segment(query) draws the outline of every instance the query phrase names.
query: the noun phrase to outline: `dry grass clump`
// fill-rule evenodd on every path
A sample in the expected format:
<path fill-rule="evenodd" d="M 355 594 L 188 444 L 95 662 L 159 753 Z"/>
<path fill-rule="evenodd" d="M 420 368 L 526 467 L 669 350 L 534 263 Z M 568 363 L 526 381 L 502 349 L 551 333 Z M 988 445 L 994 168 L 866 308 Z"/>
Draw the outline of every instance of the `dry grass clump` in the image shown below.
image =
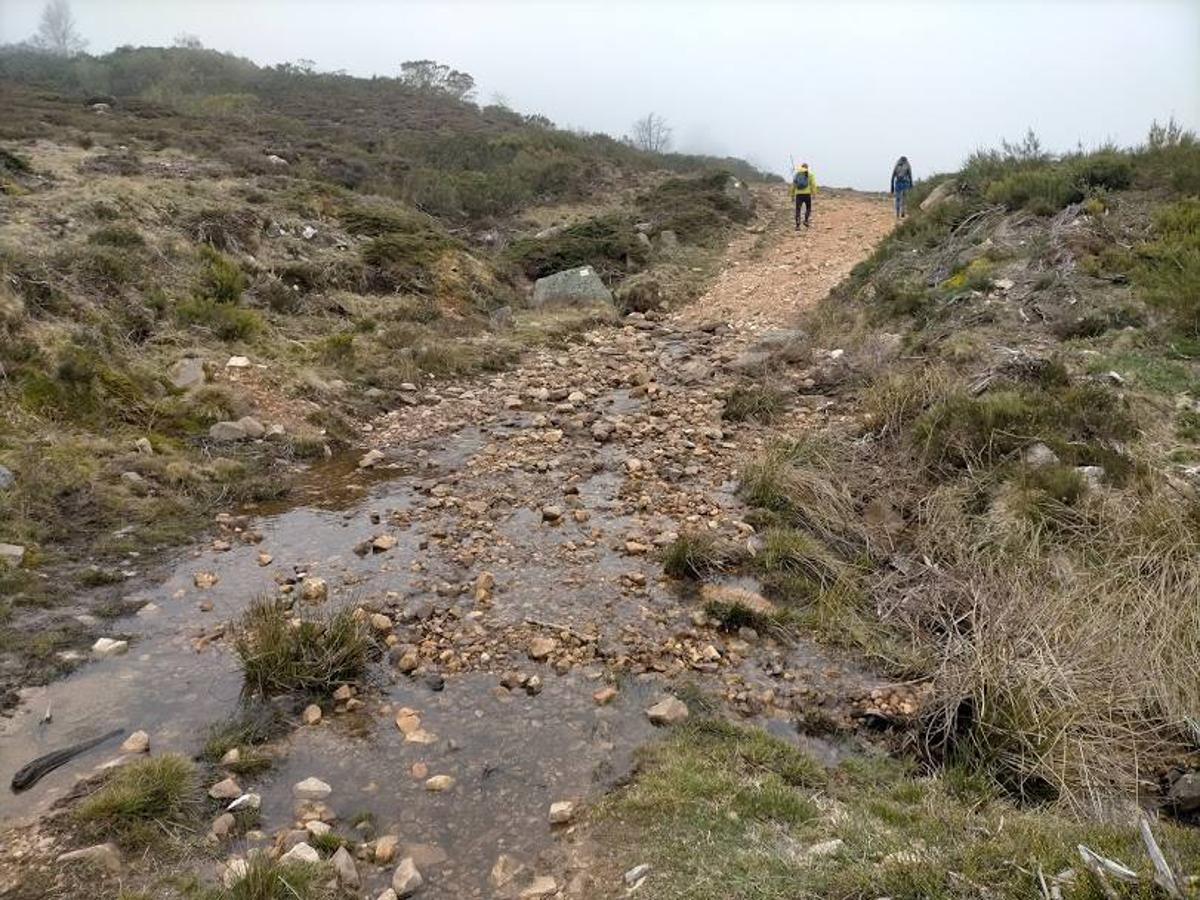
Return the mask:
<path fill-rule="evenodd" d="M 866 387 L 861 397 L 861 406 L 867 427 L 880 438 L 891 441 L 899 438 L 913 421 L 932 405 L 944 399 L 951 390 L 954 378 L 947 370 L 939 367 L 927 367 L 913 372 L 888 372 L 875 379 Z"/>
<path fill-rule="evenodd" d="M 782 523 L 810 531 L 827 545 L 843 553 L 857 553 L 869 545 L 869 539 L 844 478 L 837 475 L 830 448 L 817 439 L 808 438 L 797 441 L 777 444 L 744 465 L 740 473 L 740 495 L 750 505 L 776 514 Z"/>
<path fill-rule="evenodd" d="M 753 421 L 762 424 L 767 424 L 775 420 L 787 407 L 789 396 L 787 392 L 767 385 L 746 385 L 734 387 L 725 397 L 722 416 L 725 420 L 738 422 Z"/>
<path fill-rule="evenodd" d="M 276 599 L 255 599 L 240 619 L 234 647 L 242 666 L 245 694 L 266 696 L 289 693 L 329 694 L 343 684 L 357 681 L 364 675 L 374 647 L 366 628 L 353 617 L 351 609 L 343 609 L 321 619 L 294 620 L 290 611 Z"/>
<path fill-rule="evenodd" d="M 666 549 L 663 559 L 663 568 L 666 573 L 675 578 L 701 580 L 728 569 L 736 562 L 740 555 L 733 547 L 708 532 L 692 530 L 681 533 Z"/>
<path fill-rule="evenodd" d="M 918 604 L 928 617 L 921 625 L 924 639 L 938 642 L 943 658 L 933 676 L 938 709 L 929 719 L 928 741 L 941 752 L 979 768 L 1022 797 L 1057 800 L 1079 810 L 1101 811 L 1114 794 L 1135 797 L 1152 777 L 1190 744 L 1200 703 L 1200 608 L 1187 600 L 1200 595 L 1200 533 L 1187 514 L 1167 498 L 1155 492 L 1136 501 L 1127 496 L 1057 498 L 1088 507 L 1085 524 L 1053 542 L 1040 529 L 1001 545 L 965 516 L 955 520 L 944 505 L 937 511 L 943 575 L 924 584 Z"/>

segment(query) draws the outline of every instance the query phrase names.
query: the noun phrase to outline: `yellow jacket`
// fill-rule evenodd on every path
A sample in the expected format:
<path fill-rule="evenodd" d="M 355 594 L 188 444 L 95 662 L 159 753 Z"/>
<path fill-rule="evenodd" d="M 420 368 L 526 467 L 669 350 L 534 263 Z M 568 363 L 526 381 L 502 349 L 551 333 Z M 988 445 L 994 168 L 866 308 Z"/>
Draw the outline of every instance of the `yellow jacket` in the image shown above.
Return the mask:
<path fill-rule="evenodd" d="M 793 199 L 798 195 L 815 195 L 817 188 L 815 177 L 809 169 L 806 168 L 803 170 L 808 172 L 808 186 L 804 189 L 797 189 L 793 182 L 790 186 L 790 192 Z M 801 169 L 796 170 L 801 172 Z"/>

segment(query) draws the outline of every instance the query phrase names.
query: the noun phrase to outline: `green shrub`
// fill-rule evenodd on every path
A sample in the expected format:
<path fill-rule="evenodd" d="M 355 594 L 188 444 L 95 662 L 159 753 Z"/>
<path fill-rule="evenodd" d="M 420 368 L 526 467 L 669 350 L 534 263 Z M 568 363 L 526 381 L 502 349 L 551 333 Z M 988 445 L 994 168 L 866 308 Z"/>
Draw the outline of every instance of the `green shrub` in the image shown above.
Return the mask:
<path fill-rule="evenodd" d="M 260 314 L 253 310 L 239 307 L 207 298 L 195 298 L 178 303 L 176 307 L 176 316 L 182 324 L 208 329 L 223 341 L 243 341 L 251 339 L 263 330 L 264 323 Z"/>
<path fill-rule="evenodd" d="M 1012 386 L 1002 387 L 975 398 L 962 392 L 952 395 L 935 404 L 913 423 L 913 436 L 928 462 L 968 467 L 992 462 L 1025 446 L 1032 440 L 1060 438 L 1068 441 L 1123 440 L 1136 434 L 1136 425 L 1120 397 L 1102 385 L 1088 382 L 1064 388 Z"/>
<path fill-rule="evenodd" d="M 1074 506 L 1087 491 L 1087 481 L 1075 467 L 1061 464 L 1051 464 L 1023 470 L 1020 480 L 1023 486 L 1039 491 L 1058 503 L 1068 506 Z"/>
<path fill-rule="evenodd" d="M 98 290 L 118 291 L 122 288 L 133 283 L 141 276 L 142 266 L 137 259 L 111 246 L 103 245 L 95 245 L 80 251 L 75 258 L 74 265 L 75 272 L 85 286 Z"/>
<path fill-rule="evenodd" d="M 988 186 L 986 196 L 989 202 L 1002 204 L 1011 209 L 1025 208 L 1040 215 L 1050 215 L 1072 203 L 1079 202 L 1084 199 L 1084 193 L 1069 168 L 1060 166 L 1049 166 L 1042 168 L 1020 171 L 999 179 Z"/>
<path fill-rule="evenodd" d="M 713 247 L 723 238 L 731 224 L 747 222 L 753 217 L 752 209 L 743 206 L 728 189 L 733 177 L 726 171 L 715 171 L 697 177 L 668 179 L 638 198 L 637 203 L 641 216 L 651 221 L 661 230 L 673 230 L 682 242 Z"/>
<path fill-rule="evenodd" d="M 139 248 L 145 246 L 145 238 L 140 232 L 130 226 L 116 225 L 111 225 L 96 230 L 88 237 L 89 243 L 126 249 Z"/>
<path fill-rule="evenodd" d="M 1167 312 L 1182 331 L 1190 335 L 1200 335 L 1200 198 L 1187 198 L 1159 209 L 1155 222 L 1155 240 L 1141 246 L 1138 251 L 1141 261 L 1133 270 L 1133 280 L 1149 303 Z"/>
<path fill-rule="evenodd" d="M 427 229 L 408 233 L 389 233 L 372 239 L 361 251 L 362 259 L 372 269 L 368 277 L 372 286 L 378 290 L 427 294 L 433 290 L 433 269 L 444 254 L 457 248 L 457 244 L 447 237 L 435 231 Z"/>
<path fill-rule="evenodd" d="M 529 279 L 536 279 L 561 271 L 586 265 L 590 266 L 607 280 L 613 280 L 625 273 L 627 259 L 639 264 L 647 261 L 650 252 L 636 239 L 632 221 L 623 216 L 609 215 L 591 219 L 543 239 L 525 238 L 513 242 L 506 250 L 506 258 L 518 267 Z"/>
<path fill-rule="evenodd" d="M 1134 167 L 1130 154 L 1115 150 L 1103 150 L 1076 158 L 1070 165 L 1075 176 L 1084 188 L 1096 188 L 1113 191 L 1126 189 L 1133 183 Z"/>
<path fill-rule="evenodd" d="M 219 303 L 230 304 L 238 303 L 246 286 L 246 276 L 236 262 L 210 246 L 205 246 L 201 252 L 202 261 L 204 265 L 199 288 L 202 297 Z"/>
<path fill-rule="evenodd" d="M 305 619 L 296 628 L 291 624 L 292 614 L 280 601 L 260 598 L 253 601 L 240 620 L 235 641 L 235 650 L 240 660 L 244 678 L 244 690 L 247 695 L 267 696 L 284 693 L 330 694 L 341 685 L 357 681 L 364 675 L 373 649 L 370 637 L 363 625 L 354 618 L 351 610 L 344 609 L 319 620 Z"/>
<path fill-rule="evenodd" d="M 347 231 L 352 234 L 371 237 L 378 237 L 393 233 L 413 233 L 428 229 L 429 225 L 416 214 L 405 210 L 376 206 L 355 206 L 344 211 L 341 215 L 342 222 Z"/>

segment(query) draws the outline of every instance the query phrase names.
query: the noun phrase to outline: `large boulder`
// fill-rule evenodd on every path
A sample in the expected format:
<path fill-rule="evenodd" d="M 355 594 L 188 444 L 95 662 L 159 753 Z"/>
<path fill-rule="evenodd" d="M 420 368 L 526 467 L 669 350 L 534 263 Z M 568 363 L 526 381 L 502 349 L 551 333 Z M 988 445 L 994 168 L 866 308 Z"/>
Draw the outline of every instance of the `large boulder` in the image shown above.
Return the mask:
<path fill-rule="evenodd" d="M 929 210 L 936 207 L 952 197 L 957 191 L 958 185 L 956 180 L 952 179 L 948 179 L 940 184 L 924 199 L 920 205 L 921 210 Z"/>
<path fill-rule="evenodd" d="M 589 265 L 556 273 L 540 279 L 535 283 L 532 300 L 532 305 L 536 308 L 547 306 L 585 306 L 597 304 L 612 305 L 613 295 L 596 272 Z"/>
<path fill-rule="evenodd" d="M 185 390 L 203 385 L 207 379 L 202 359 L 195 357 L 183 357 L 172 367 L 170 375 L 172 385 L 178 389 Z"/>

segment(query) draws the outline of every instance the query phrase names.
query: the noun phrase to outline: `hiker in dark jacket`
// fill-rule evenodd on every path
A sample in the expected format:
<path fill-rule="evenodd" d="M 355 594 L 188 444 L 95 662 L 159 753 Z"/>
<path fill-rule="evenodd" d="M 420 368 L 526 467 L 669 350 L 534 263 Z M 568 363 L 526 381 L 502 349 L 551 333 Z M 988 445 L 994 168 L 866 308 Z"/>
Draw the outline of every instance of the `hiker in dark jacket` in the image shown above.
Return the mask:
<path fill-rule="evenodd" d="M 913 177 L 910 163 L 905 156 L 901 156 L 894 167 L 891 177 L 890 193 L 894 197 L 896 215 L 897 219 L 905 217 L 907 213 L 906 204 L 906 194 L 913 184 Z"/>
<path fill-rule="evenodd" d="M 817 189 L 814 177 L 810 171 L 807 163 L 802 163 L 795 171 L 791 187 L 791 193 L 795 203 L 795 212 L 796 230 L 800 229 L 802 222 L 804 227 L 808 228 L 811 215 L 812 201 Z M 801 213 L 803 208 L 803 218 Z"/>

